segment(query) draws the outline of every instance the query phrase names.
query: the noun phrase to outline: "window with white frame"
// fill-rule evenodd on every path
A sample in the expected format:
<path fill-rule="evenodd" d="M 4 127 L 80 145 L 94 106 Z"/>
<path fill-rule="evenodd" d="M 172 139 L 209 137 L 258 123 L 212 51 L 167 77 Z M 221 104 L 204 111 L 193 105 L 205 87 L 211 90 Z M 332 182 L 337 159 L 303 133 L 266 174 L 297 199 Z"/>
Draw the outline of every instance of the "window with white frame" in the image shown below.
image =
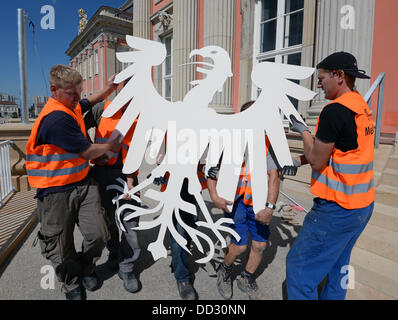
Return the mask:
<path fill-rule="evenodd" d="M 123 63 L 118 60 L 116 61 L 118 61 L 117 65 L 117 69 L 118 73 L 119 73 L 130 65 L 130 63 Z M 124 46 L 119 46 L 117 50 L 117 52 L 126 52 L 130 51 L 128 47 Z"/>
<path fill-rule="evenodd" d="M 93 55 L 90 55 L 88 59 L 89 59 L 89 77 L 92 78 L 93 74 Z"/>
<path fill-rule="evenodd" d="M 255 14 L 256 24 L 254 39 L 255 46 L 254 50 L 255 54 L 255 63 L 267 61 L 281 63 L 285 63 L 295 65 L 301 65 L 304 5 L 304 0 L 262 0 L 257 2 Z M 292 99 L 293 103 L 297 109 L 298 100 Z M 253 93 L 255 97 L 258 93 L 258 91 L 256 88 Z"/>
<path fill-rule="evenodd" d="M 82 74 L 83 80 L 86 80 L 86 76 L 87 64 L 88 59 L 85 59 L 83 62 L 83 69 Z"/>
<path fill-rule="evenodd" d="M 95 75 L 98 75 L 99 73 L 99 62 L 98 53 L 98 49 L 96 49 L 94 53 L 95 60 L 94 64 L 95 63 L 94 65 Z"/>
<path fill-rule="evenodd" d="M 165 99 L 169 101 L 173 100 L 172 99 L 172 52 L 173 40 L 172 34 L 163 37 L 161 42 L 165 45 L 166 49 L 166 58 L 162 66 L 162 94 Z"/>

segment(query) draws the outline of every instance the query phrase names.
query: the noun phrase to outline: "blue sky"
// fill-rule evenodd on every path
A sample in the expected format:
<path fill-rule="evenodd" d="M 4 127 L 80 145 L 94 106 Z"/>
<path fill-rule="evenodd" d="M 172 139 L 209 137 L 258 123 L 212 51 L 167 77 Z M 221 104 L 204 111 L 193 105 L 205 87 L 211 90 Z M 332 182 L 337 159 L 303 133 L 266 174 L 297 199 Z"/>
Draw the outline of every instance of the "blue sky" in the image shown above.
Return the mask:
<path fill-rule="evenodd" d="M 79 19 L 78 10 L 81 8 L 85 9 L 89 19 L 90 19 L 100 6 L 104 5 L 119 8 L 126 0 L 102 0 L 98 1 L 90 0 L 16 0 L 12 1 L 1 1 L 0 10 L 0 92 L 7 93 L 19 98 L 18 38 L 17 37 L 17 8 L 23 8 L 35 25 L 36 42 L 41 62 L 48 87 L 48 74 L 51 67 L 57 64 L 69 64 L 69 58 L 65 53 L 71 42 L 77 35 L 79 23 Z M 33 101 L 33 96 L 46 95 L 46 89 L 39 62 L 33 44 L 33 32 L 27 20 L 26 31 L 27 55 L 28 91 L 29 107 Z M 41 19 L 45 16 L 40 12 L 43 5 L 50 5 L 54 7 L 55 13 L 55 30 L 48 29 L 46 30 L 41 29 L 40 25 Z"/>

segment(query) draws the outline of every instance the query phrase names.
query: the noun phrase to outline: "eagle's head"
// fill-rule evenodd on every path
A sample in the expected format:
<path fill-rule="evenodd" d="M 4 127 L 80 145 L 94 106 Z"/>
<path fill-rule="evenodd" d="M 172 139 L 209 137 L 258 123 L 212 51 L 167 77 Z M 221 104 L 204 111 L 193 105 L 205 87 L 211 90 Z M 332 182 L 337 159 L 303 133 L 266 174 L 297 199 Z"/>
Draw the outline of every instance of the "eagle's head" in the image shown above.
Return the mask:
<path fill-rule="evenodd" d="M 189 58 L 198 55 L 204 58 L 205 61 L 195 62 L 205 67 L 198 67 L 197 70 L 199 72 L 207 75 L 206 79 L 215 78 L 222 82 L 221 86 L 227 78 L 232 76 L 231 65 L 231 61 L 229 55 L 223 48 L 216 46 L 207 46 L 200 49 L 193 50 L 190 54 Z"/>

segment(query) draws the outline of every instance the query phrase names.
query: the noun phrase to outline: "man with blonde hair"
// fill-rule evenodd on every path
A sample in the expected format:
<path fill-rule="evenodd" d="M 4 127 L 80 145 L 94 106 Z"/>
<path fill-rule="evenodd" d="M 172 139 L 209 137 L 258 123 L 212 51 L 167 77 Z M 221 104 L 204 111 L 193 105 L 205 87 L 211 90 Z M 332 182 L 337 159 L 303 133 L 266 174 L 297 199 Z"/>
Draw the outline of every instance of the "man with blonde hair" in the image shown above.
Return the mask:
<path fill-rule="evenodd" d="M 85 289 L 92 291 L 99 287 L 99 282 L 94 270 L 95 266 L 109 237 L 104 211 L 101 205 L 97 183 L 90 177 L 88 160 L 95 159 L 101 156 L 108 151 L 118 152 L 121 146 L 117 141 L 110 141 L 106 144 L 92 144 L 88 141 L 82 114 L 91 108 L 95 104 L 106 98 L 116 87 L 111 80 L 104 90 L 81 101 L 82 77 L 77 71 L 70 67 L 58 64 L 50 69 L 50 88 L 52 95 L 44 107 L 34 125 L 26 147 L 26 166 L 29 182 L 32 187 L 37 188 L 37 211 L 40 223 L 40 229 L 38 233 L 42 254 L 52 262 L 57 276 L 68 299 L 78 300 L 85 299 Z M 78 254 L 75 249 L 73 233 L 76 223 L 83 236 L 82 250 Z"/>

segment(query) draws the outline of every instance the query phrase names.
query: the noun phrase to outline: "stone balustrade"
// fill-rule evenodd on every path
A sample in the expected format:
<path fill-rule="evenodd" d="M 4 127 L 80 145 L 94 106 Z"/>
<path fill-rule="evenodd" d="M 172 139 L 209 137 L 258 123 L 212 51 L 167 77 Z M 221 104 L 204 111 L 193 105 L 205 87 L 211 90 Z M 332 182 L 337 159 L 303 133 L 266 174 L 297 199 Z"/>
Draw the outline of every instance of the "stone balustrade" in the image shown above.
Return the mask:
<path fill-rule="evenodd" d="M 29 138 L 34 121 L 35 120 L 30 120 L 30 124 L 24 124 L 13 121 L 14 122 L 7 123 L 0 125 L 0 141 L 12 140 L 14 144 L 10 150 L 11 171 L 12 177 L 12 182 L 14 187 L 16 187 L 17 191 L 23 191 L 32 190 L 28 183 L 26 171 L 25 160 L 26 159 L 25 150 L 26 144 Z"/>

